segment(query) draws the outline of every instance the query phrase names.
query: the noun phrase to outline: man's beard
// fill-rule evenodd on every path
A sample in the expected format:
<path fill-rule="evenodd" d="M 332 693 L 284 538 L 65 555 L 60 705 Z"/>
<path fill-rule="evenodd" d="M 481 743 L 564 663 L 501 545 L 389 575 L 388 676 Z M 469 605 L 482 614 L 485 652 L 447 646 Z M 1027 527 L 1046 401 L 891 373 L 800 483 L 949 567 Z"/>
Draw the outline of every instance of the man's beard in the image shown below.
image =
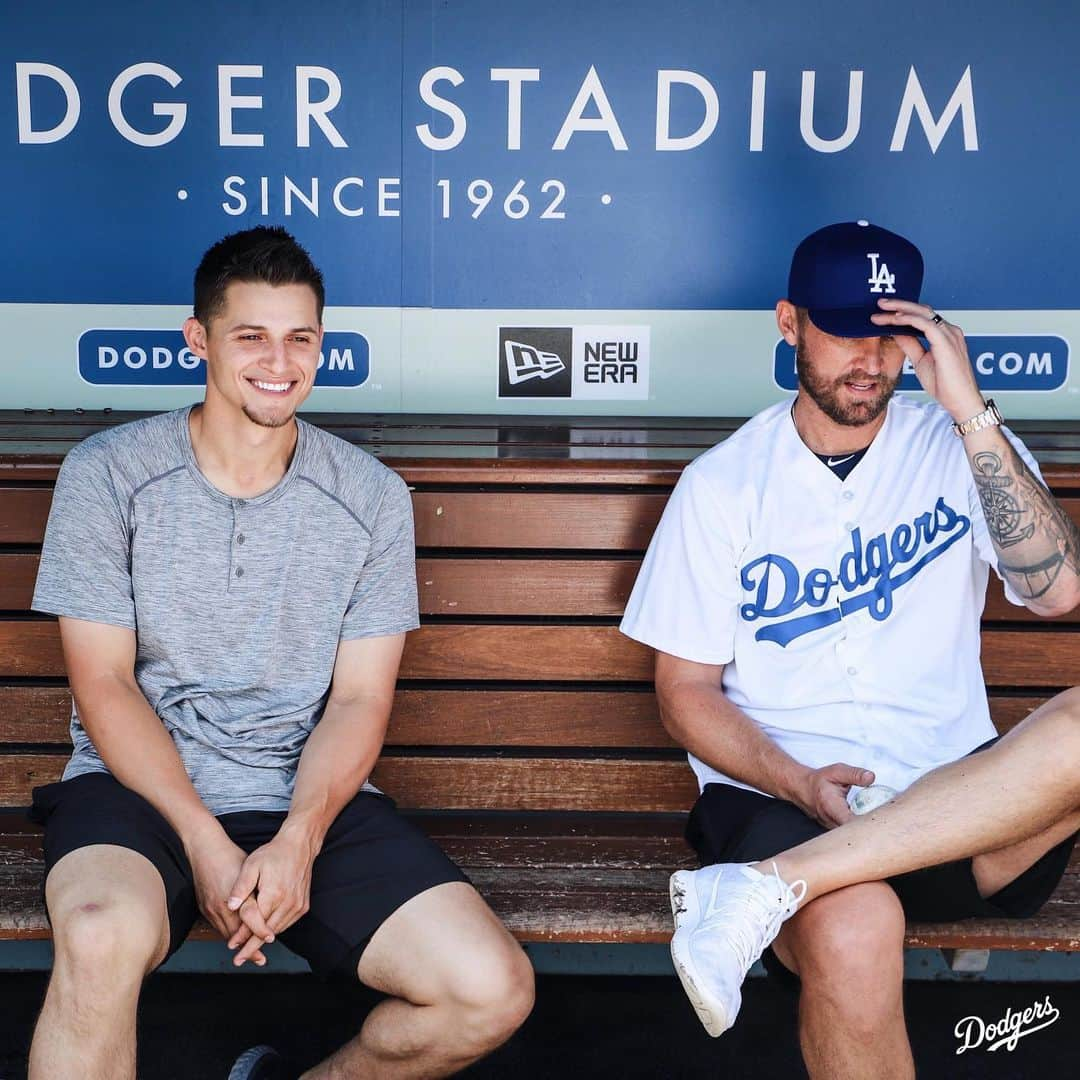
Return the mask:
<path fill-rule="evenodd" d="M 259 426 L 270 428 L 278 428 L 287 425 L 294 417 L 296 411 L 285 414 L 273 415 L 264 415 L 256 412 L 248 406 L 244 405 L 241 409 L 247 418 Z"/>
<path fill-rule="evenodd" d="M 800 342 L 795 348 L 797 372 L 800 385 L 823 412 L 836 423 L 846 426 L 861 426 L 876 420 L 885 410 L 897 386 L 899 375 L 891 380 L 884 374 L 873 377 L 855 370 L 830 383 L 819 375 L 806 355 L 804 344 Z M 843 403 L 840 396 L 846 382 L 873 383 L 881 389 L 876 399 Z"/>

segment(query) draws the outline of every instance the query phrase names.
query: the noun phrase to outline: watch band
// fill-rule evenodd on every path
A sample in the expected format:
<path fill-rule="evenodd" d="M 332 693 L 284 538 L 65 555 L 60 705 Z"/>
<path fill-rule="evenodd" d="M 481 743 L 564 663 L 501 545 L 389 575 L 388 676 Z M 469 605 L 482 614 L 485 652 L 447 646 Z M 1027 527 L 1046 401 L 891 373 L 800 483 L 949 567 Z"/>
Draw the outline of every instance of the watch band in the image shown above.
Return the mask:
<path fill-rule="evenodd" d="M 1004 420 L 993 399 L 985 400 L 986 409 L 962 423 L 956 423 L 952 425 L 954 433 L 961 438 L 972 433 L 989 427 L 1001 425 Z"/>

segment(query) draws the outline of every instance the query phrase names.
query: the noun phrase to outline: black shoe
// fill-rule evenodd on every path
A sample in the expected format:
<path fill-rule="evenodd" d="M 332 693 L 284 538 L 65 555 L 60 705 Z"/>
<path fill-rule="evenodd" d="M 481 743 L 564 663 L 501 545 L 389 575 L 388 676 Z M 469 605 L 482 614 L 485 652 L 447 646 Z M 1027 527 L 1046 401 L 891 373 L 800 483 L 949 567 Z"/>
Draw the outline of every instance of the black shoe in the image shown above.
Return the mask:
<path fill-rule="evenodd" d="M 228 1080 L 288 1080 L 284 1059 L 271 1046 L 261 1045 L 247 1050 L 237 1059 L 228 1075 Z"/>

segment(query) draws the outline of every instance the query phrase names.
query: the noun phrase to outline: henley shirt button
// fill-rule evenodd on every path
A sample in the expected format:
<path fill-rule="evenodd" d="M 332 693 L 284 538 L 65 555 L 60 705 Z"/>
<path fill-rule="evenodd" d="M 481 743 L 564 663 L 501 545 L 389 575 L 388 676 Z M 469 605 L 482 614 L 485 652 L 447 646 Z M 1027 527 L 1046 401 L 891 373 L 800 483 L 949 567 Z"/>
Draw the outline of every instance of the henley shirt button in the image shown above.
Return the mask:
<path fill-rule="evenodd" d="M 240 579 L 244 573 L 243 567 L 237 567 L 235 571 L 235 576 Z"/>
<path fill-rule="evenodd" d="M 243 544 L 245 542 L 245 538 L 244 534 L 238 534 L 235 541 L 239 544 Z"/>
<path fill-rule="evenodd" d="M 847 674 L 850 676 L 854 676 L 858 673 L 858 669 L 852 665 L 847 668 Z"/>

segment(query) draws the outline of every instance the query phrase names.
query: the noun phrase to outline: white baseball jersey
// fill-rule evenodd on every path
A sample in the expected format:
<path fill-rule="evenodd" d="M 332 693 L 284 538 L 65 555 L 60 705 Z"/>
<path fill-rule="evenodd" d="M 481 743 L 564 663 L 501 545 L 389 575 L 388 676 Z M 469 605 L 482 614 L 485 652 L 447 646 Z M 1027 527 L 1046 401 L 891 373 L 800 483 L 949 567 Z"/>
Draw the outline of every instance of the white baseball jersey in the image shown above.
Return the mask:
<path fill-rule="evenodd" d="M 874 770 L 877 782 L 902 790 L 925 772 L 964 755 L 994 735 L 980 664 L 980 624 L 989 572 L 997 564 L 969 463 L 949 417 L 939 406 L 894 397 L 884 423 L 864 457 L 843 482 L 802 442 L 793 424 L 790 399 L 769 408 L 685 468 L 654 535 L 621 623 L 623 633 L 657 649 L 694 662 L 724 666 L 723 690 L 782 750 L 812 769 L 839 762 Z M 700 784 L 723 782 L 750 787 L 689 756 Z M 1005 431 L 1031 471 L 1042 478 L 1027 448 Z M 1009 602 L 1022 603 L 1007 585 Z"/>

